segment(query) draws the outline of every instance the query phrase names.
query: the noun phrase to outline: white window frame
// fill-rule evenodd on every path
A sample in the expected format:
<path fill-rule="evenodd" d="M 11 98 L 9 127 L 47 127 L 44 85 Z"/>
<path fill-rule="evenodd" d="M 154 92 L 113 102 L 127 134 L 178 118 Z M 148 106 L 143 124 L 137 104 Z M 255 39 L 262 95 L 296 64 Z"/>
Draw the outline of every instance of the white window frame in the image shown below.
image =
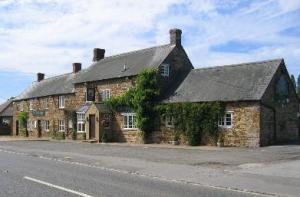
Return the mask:
<path fill-rule="evenodd" d="M 165 120 L 165 126 L 169 128 L 173 128 L 174 126 L 174 117 L 169 115 L 166 115 Z M 168 123 L 172 122 L 171 123 L 171 124 Z"/>
<path fill-rule="evenodd" d="M 63 119 L 59 120 L 59 132 L 65 132 L 65 121 L 66 120 Z"/>
<path fill-rule="evenodd" d="M 50 128 L 50 121 L 49 120 L 45 120 L 44 122 L 45 126 L 45 131 L 48 132 L 49 132 Z"/>
<path fill-rule="evenodd" d="M 33 99 L 32 99 L 30 100 L 29 101 L 29 110 L 31 111 L 35 110 L 33 108 Z"/>
<path fill-rule="evenodd" d="M 110 97 L 111 99 L 111 89 L 103 89 L 101 92 L 102 101 L 105 101 L 109 99 Z"/>
<path fill-rule="evenodd" d="M 24 110 L 24 102 L 23 100 L 20 104 L 20 111 L 23 112 Z"/>
<path fill-rule="evenodd" d="M 43 103 L 43 107 L 44 109 L 48 109 L 49 108 L 48 103 L 49 99 L 48 98 L 44 98 Z"/>
<path fill-rule="evenodd" d="M 218 122 L 218 126 L 222 128 L 232 128 L 233 124 L 233 111 L 226 111 L 223 116 L 220 116 Z M 230 122 L 229 120 L 227 116 L 228 115 L 230 115 Z M 228 123 L 231 122 L 229 123 L 231 124 L 226 124 Z"/>
<path fill-rule="evenodd" d="M 136 121 L 136 113 L 122 113 L 123 119 L 123 129 L 126 130 L 137 130 Z M 132 120 L 132 124 L 130 124 L 130 119 Z"/>
<path fill-rule="evenodd" d="M 161 76 L 165 77 L 169 77 L 170 71 L 170 65 L 168 64 L 162 64 L 161 67 L 161 71 L 160 72 Z"/>
<path fill-rule="evenodd" d="M 65 108 L 65 96 L 59 96 L 59 109 L 61 109 Z"/>
<path fill-rule="evenodd" d="M 79 133 L 83 133 L 87 132 L 85 130 L 85 113 L 79 112 L 77 114 L 77 132 Z"/>

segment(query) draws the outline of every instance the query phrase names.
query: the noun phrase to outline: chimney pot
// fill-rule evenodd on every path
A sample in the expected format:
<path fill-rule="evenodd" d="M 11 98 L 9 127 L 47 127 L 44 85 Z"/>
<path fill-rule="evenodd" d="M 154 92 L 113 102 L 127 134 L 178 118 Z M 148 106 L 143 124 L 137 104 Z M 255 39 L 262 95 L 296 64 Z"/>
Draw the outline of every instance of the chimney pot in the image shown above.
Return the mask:
<path fill-rule="evenodd" d="M 77 73 L 77 72 L 81 71 L 82 64 L 80 63 L 73 63 L 73 73 Z"/>
<path fill-rule="evenodd" d="M 45 74 L 43 73 L 37 73 L 37 81 L 39 82 L 43 80 L 44 80 L 45 76 Z"/>
<path fill-rule="evenodd" d="M 173 28 L 175 29 L 170 29 L 169 34 L 170 32 L 170 44 L 173 44 L 177 46 L 181 46 L 181 39 L 182 31 L 183 30 L 179 29 Z"/>
<path fill-rule="evenodd" d="M 94 55 L 93 60 L 94 62 L 98 62 L 99 61 L 105 57 L 105 49 L 95 48 L 94 49 Z"/>

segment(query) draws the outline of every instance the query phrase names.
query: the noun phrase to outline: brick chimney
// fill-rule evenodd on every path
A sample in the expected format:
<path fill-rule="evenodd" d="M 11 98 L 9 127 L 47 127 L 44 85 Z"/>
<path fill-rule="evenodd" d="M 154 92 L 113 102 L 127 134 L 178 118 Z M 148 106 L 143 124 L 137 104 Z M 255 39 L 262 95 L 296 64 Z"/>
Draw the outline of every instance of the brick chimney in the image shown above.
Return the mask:
<path fill-rule="evenodd" d="M 181 46 L 181 38 L 182 30 L 174 28 L 175 29 L 170 29 L 169 34 L 170 32 L 170 44 L 173 44 L 177 46 Z"/>
<path fill-rule="evenodd" d="M 99 61 L 105 57 L 105 50 L 103 49 L 98 48 L 94 48 L 94 55 L 93 60 L 94 62 L 98 62 Z"/>
<path fill-rule="evenodd" d="M 80 71 L 82 66 L 82 64 L 80 63 L 73 63 L 73 73 L 76 73 Z"/>
<path fill-rule="evenodd" d="M 43 73 L 37 73 L 37 81 L 39 82 L 43 80 L 44 80 L 45 76 L 45 74 Z"/>

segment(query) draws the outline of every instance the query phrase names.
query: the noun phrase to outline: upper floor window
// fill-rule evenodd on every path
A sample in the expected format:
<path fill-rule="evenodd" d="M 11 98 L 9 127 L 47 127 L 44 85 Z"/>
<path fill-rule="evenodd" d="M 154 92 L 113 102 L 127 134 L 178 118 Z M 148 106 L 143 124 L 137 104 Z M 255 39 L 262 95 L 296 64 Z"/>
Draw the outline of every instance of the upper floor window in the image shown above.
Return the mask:
<path fill-rule="evenodd" d="M 136 123 L 136 114 L 134 113 L 125 113 L 123 114 L 122 114 L 124 119 L 123 120 L 123 128 L 126 129 L 135 129 L 137 128 Z"/>
<path fill-rule="evenodd" d="M 29 110 L 32 111 L 33 109 L 33 100 L 30 100 L 29 103 Z"/>
<path fill-rule="evenodd" d="M 102 101 L 104 101 L 108 100 L 111 96 L 111 90 L 109 89 L 104 89 L 106 90 L 102 90 L 101 97 L 102 95 Z"/>
<path fill-rule="evenodd" d="M 163 64 L 162 63 L 160 72 L 161 76 L 168 77 L 169 75 L 170 68 L 169 64 Z"/>
<path fill-rule="evenodd" d="M 95 88 L 87 88 L 86 95 L 86 101 L 95 101 Z"/>
<path fill-rule="evenodd" d="M 43 103 L 43 107 L 44 109 L 48 109 L 48 98 L 44 98 Z"/>
<path fill-rule="evenodd" d="M 65 108 L 65 97 L 63 96 L 59 96 L 59 108 Z"/>
<path fill-rule="evenodd" d="M 23 100 L 20 104 L 20 111 L 24 111 L 24 103 Z"/>
<path fill-rule="evenodd" d="M 221 116 L 219 117 L 219 121 L 218 125 L 221 127 L 225 127 L 229 128 L 232 127 L 233 123 L 233 112 L 227 112 L 223 115 L 225 116 Z"/>

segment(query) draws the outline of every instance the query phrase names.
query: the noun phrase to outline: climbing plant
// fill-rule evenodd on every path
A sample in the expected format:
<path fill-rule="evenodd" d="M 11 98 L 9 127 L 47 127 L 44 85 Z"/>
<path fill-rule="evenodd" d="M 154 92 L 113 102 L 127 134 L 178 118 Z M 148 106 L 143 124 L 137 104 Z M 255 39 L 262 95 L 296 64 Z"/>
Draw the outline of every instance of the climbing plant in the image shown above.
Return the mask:
<path fill-rule="evenodd" d="M 193 103 L 188 102 L 184 103 L 179 103 L 163 104 L 156 107 L 162 116 L 169 116 L 173 117 L 174 125 L 175 132 L 180 132 L 187 137 L 188 143 L 191 145 L 199 145 L 203 136 L 207 136 L 212 138 L 216 142 L 218 138 L 219 133 L 218 132 L 218 123 L 217 125 L 219 115 L 223 113 L 224 109 L 223 104 L 218 102 L 200 103 Z"/>
<path fill-rule="evenodd" d="M 18 115 L 18 120 L 19 124 L 20 132 L 23 136 L 27 136 L 28 135 L 27 130 L 27 121 L 28 113 L 26 112 L 20 112 Z"/>
<path fill-rule="evenodd" d="M 65 115 L 67 118 L 67 119 L 72 121 L 72 139 L 75 140 L 77 139 L 77 115 L 76 111 L 72 110 L 64 110 Z"/>
<path fill-rule="evenodd" d="M 143 130 L 144 137 L 152 131 L 154 127 L 154 120 L 156 116 L 155 106 L 157 102 L 160 95 L 160 91 L 159 89 L 157 76 L 158 76 L 158 69 L 145 69 L 138 75 L 136 81 L 136 85 L 128 90 L 124 95 L 117 97 L 113 97 L 107 101 L 107 104 L 111 106 L 113 109 L 118 110 L 123 107 L 126 106 L 132 109 L 136 114 L 137 126 L 142 132 Z"/>
<path fill-rule="evenodd" d="M 135 86 L 130 88 L 126 93 L 121 96 L 110 98 L 106 103 L 116 111 L 120 111 L 125 107 L 123 106 L 133 109 L 136 114 L 137 122 L 137 126 L 143 133 L 144 139 L 154 128 L 154 124 L 158 117 L 167 116 L 172 116 L 174 119 L 175 131 L 176 135 L 181 134 L 186 136 L 190 145 L 199 145 L 203 135 L 212 136 L 216 142 L 218 138 L 218 124 L 217 126 L 218 117 L 223 111 L 223 106 L 220 102 L 198 103 L 194 103 L 188 102 L 184 103 L 164 104 L 159 104 L 160 94 L 160 90 L 157 77 L 158 73 L 158 69 L 146 69 L 140 73 L 137 77 Z"/>

